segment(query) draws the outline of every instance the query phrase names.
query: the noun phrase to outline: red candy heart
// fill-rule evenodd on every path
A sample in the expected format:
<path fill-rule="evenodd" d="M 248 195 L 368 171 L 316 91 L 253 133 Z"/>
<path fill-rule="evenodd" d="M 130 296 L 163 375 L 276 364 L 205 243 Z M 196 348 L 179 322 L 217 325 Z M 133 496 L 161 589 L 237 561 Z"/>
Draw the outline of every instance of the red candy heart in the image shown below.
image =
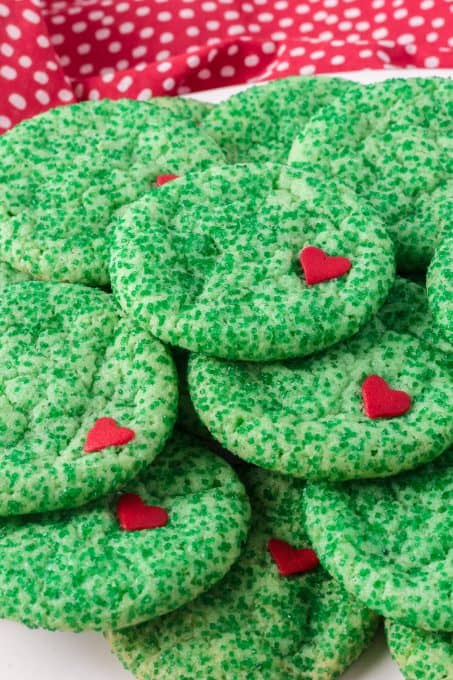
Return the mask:
<path fill-rule="evenodd" d="M 307 285 L 312 285 L 345 275 L 351 268 L 352 264 L 348 258 L 340 256 L 330 256 L 320 248 L 312 246 L 308 246 L 303 248 L 299 256 L 300 263 L 303 269 L 305 278 Z"/>
<path fill-rule="evenodd" d="M 268 549 L 282 576 L 288 576 L 297 573 L 302 573 L 314 569 L 319 565 L 319 561 L 315 552 L 311 549 L 306 548 L 298 549 L 295 548 L 283 540 L 273 538 L 268 541 Z"/>
<path fill-rule="evenodd" d="M 362 394 L 365 412 L 368 417 L 373 419 L 380 418 L 388 418 L 401 416 L 409 410 L 411 406 L 411 398 L 409 394 L 403 391 L 391 389 L 386 381 L 381 377 L 377 375 L 371 375 L 365 379 L 362 385 Z"/>
<path fill-rule="evenodd" d="M 137 494 L 126 494 L 120 497 L 117 506 L 117 514 L 119 522 L 122 528 L 128 531 L 132 531 L 157 528 L 165 526 L 168 522 L 169 516 L 165 509 L 157 506 L 147 506 Z"/>
<path fill-rule="evenodd" d="M 128 428 L 118 426 L 117 422 L 112 418 L 106 417 L 101 417 L 95 423 L 87 435 L 84 447 L 84 451 L 88 453 L 99 451 L 105 448 L 115 446 L 120 446 L 125 444 L 134 439 L 135 435 L 134 431 Z"/>
<path fill-rule="evenodd" d="M 166 174 L 162 175 L 159 175 L 156 180 L 156 184 L 157 186 L 161 186 L 165 184 L 178 178 L 180 176 L 173 174 Z"/>

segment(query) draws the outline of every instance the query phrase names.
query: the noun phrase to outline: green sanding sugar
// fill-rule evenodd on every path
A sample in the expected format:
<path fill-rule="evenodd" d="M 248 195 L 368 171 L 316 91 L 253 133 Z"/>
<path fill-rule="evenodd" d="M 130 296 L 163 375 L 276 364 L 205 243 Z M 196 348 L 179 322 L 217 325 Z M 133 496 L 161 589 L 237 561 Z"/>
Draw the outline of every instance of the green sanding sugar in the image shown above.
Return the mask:
<path fill-rule="evenodd" d="M 175 114 L 182 118 L 186 118 L 199 125 L 203 119 L 211 112 L 215 105 L 190 98 L 186 98 L 175 96 L 152 97 L 148 103 L 150 106 L 167 107 Z"/>
<path fill-rule="evenodd" d="M 398 664 L 406 680 L 453 680 L 453 634 L 445 632 L 430 632 L 419 629 L 410 628 L 396 621 L 386 620 L 386 632 L 388 644 L 393 657 Z"/>
<path fill-rule="evenodd" d="M 346 91 L 360 88 L 361 86 L 345 79 L 324 77 L 292 77 L 273 81 L 261 86 L 256 86 L 231 97 L 214 108 L 204 119 L 201 129 L 212 137 L 224 151 L 229 162 L 260 162 L 265 161 L 286 162 L 294 137 L 321 107 Z"/>
<path fill-rule="evenodd" d="M 435 321 L 440 333 L 444 336 L 450 347 L 453 347 L 453 231 L 444 235 L 440 242 L 428 271 L 427 279 L 428 297 L 429 302 Z"/>
<path fill-rule="evenodd" d="M 0 515 L 19 514 L 80 505 L 119 487 L 144 469 L 161 450 L 173 427 L 177 408 L 177 384 L 175 368 L 168 352 L 158 341 L 121 316 L 111 297 L 103 292 L 75 285 L 29 282 L 6 287 L 0 297 L 0 457 L 2 473 L 0 477 Z M 107 416 L 135 432 L 135 439 L 123 446 L 113 446 L 90 454 L 83 452 L 87 435 L 97 420 Z"/>
<path fill-rule="evenodd" d="M 0 523 L 0 587 L 1 591 L 0 616 L 20 621 L 31 627 L 78 631 L 87 629 L 104 630 L 132 625 L 180 607 L 221 579 L 238 556 L 247 533 L 249 516 L 249 503 L 242 484 L 228 465 L 192 440 L 178 436 L 173 439 L 140 479 L 130 483 L 125 492 L 139 495 L 144 503 L 164 508 L 170 517 L 165 527 L 127 532 L 120 527 L 116 513 L 116 506 L 121 494 L 114 494 L 78 509 L 25 517 L 4 519 Z"/>
<path fill-rule="evenodd" d="M 393 246 L 385 230 L 376 218 L 358 208 L 354 195 L 307 166 L 304 175 L 271 163 L 212 167 L 202 172 L 193 172 L 150 193 L 133 204 L 117 221 L 112 249 L 111 272 L 113 290 L 121 305 L 138 323 L 164 341 L 190 350 L 227 358 L 260 361 L 310 354 L 356 332 L 377 310 L 385 298 L 393 279 L 394 265 Z M 344 255 L 352 260 L 352 269 L 347 275 L 313 286 L 307 286 L 299 261 L 300 251 L 307 245 L 322 247 L 330 254 Z"/>
<path fill-rule="evenodd" d="M 13 269 L 10 265 L 5 262 L 0 261 L 0 291 L 4 288 L 9 285 L 21 282 L 30 280 L 31 276 L 24 272 Z"/>
<path fill-rule="evenodd" d="M 201 419 L 215 438 L 236 455 L 257 465 L 291 475 L 314 479 L 336 480 L 391 475 L 401 470 L 410 469 L 439 455 L 453 440 L 453 423 L 452 357 L 443 353 L 446 343 L 440 342 L 430 326 L 426 296 L 422 288 L 402 279 L 397 281 L 387 302 L 373 320 L 354 337 L 313 357 L 274 363 L 236 363 L 194 354 L 189 365 L 189 384 L 192 401 Z M 378 374 L 394 389 L 405 390 L 413 398 L 410 411 L 400 417 L 371 419 L 365 414 L 361 390 L 362 383 L 368 376 Z"/>
<path fill-rule="evenodd" d="M 187 382 L 187 371 L 188 367 L 189 353 L 176 347 L 172 347 L 171 350 L 178 374 L 179 388 L 179 400 L 177 424 L 182 429 L 188 433 L 196 436 L 203 440 L 210 439 L 210 433 L 201 421 L 196 412 L 192 403 Z"/>
<path fill-rule="evenodd" d="M 308 162 L 323 163 L 327 172 L 355 189 L 364 202 L 374 207 L 383 218 L 396 244 L 398 265 L 401 271 L 423 270 L 429 264 L 441 230 L 450 223 L 453 204 L 453 82 L 442 78 L 432 79 L 410 78 L 402 80 L 396 79 L 349 90 L 336 100 L 322 108 L 311 120 L 294 141 L 289 157 L 291 163 Z"/>
<path fill-rule="evenodd" d="M 388 618 L 398 620 L 403 624 L 428 630 L 453 631 L 452 593 L 453 577 L 452 545 L 453 521 L 451 510 L 453 494 L 453 448 L 442 456 L 424 467 L 384 480 L 356 481 L 341 485 L 311 484 L 306 488 L 306 516 L 308 532 L 321 562 L 345 588 L 367 606 Z"/>
<path fill-rule="evenodd" d="M 305 680 L 331 680 L 338 677 L 362 651 L 369 641 L 376 627 L 377 617 L 348 595 L 322 568 L 289 577 L 281 577 L 267 549 L 268 540 L 277 537 L 298 548 L 309 547 L 304 525 L 303 482 L 253 469 L 242 472 L 252 504 L 252 528 L 246 545 L 238 561 L 224 579 L 212 589 L 177 611 L 134 628 L 109 634 L 108 638 L 123 664 L 141 680 L 199 680 L 241 679 L 284 680 L 301 677 Z"/>
<path fill-rule="evenodd" d="M 0 258 L 10 263 L 14 268 L 31 274 L 36 278 L 106 286 L 109 282 L 108 265 L 110 238 L 109 223 L 120 209 L 154 187 L 157 176 L 168 174 L 181 175 L 190 168 L 201 168 L 213 162 L 221 163 L 225 157 L 213 140 L 202 134 L 186 112 L 172 111 L 167 104 L 138 102 L 124 99 L 117 101 L 86 102 L 54 109 L 23 122 L 0 138 Z"/>

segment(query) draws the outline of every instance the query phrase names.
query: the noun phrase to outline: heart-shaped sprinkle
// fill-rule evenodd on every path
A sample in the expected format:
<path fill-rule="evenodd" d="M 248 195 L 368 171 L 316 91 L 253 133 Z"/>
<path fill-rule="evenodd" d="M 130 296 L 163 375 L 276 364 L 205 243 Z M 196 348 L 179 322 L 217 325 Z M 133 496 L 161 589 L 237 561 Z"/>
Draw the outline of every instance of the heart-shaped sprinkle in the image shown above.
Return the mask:
<path fill-rule="evenodd" d="M 156 185 L 160 187 L 167 183 L 176 179 L 180 176 L 173 174 L 162 174 L 164 175 L 159 175 L 156 180 Z"/>
<path fill-rule="evenodd" d="M 169 517 L 166 510 L 158 506 L 147 506 L 139 496 L 135 494 L 125 494 L 120 497 L 117 506 L 117 516 L 120 524 L 123 529 L 129 531 L 143 530 L 157 528 L 165 526 L 168 522 Z"/>
<path fill-rule="evenodd" d="M 283 540 L 273 538 L 268 541 L 268 549 L 282 576 L 287 576 L 298 573 L 302 573 L 316 568 L 319 564 L 319 560 L 316 554 L 312 549 L 306 548 L 299 549 L 295 548 Z"/>
<path fill-rule="evenodd" d="M 303 248 L 299 256 L 300 261 L 304 274 L 307 285 L 312 285 L 327 281 L 331 279 L 342 277 L 350 270 L 352 265 L 350 260 L 346 257 L 328 255 L 323 249 L 313 246 L 308 246 Z"/>
<path fill-rule="evenodd" d="M 377 375 L 371 375 L 365 379 L 362 385 L 362 395 L 365 413 L 370 419 L 398 417 L 406 413 L 411 408 L 411 397 L 407 392 L 392 389 L 383 378 Z"/>
<path fill-rule="evenodd" d="M 99 451 L 108 447 L 121 446 L 133 440 L 135 436 L 135 432 L 128 428 L 119 426 L 113 418 L 106 417 L 102 417 L 95 421 L 94 425 L 89 431 L 87 435 L 84 447 L 84 451 L 88 453 Z"/>

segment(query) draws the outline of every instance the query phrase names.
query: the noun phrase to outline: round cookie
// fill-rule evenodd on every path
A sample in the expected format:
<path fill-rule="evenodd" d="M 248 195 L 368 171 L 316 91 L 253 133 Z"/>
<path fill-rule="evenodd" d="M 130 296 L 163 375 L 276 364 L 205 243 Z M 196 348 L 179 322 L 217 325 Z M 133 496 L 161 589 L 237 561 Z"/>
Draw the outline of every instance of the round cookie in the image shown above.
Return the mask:
<path fill-rule="evenodd" d="M 306 487 L 306 516 L 307 530 L 321 562 L 349 593 L 378 613 L 412 627 L 418 627 L 428 630 L 453 631 L 452 588 L 453 579 L 451 502 L 453 495 L 453 448 L 426 466 L 385 480 L 356 481 L 343 484 L 312 483 Z"/>
<path fill-rule="evenodd" d="M 108 639 L 122 662 L 139 680 L 194 680 L 201 678 L 207 680 L 236 679 L 285 680 L 290 677 L 308 680 L 330 680 L 339 676 L 365 648 L 376 629 L 377 617 L 351 597 L 320 567 L 308 572 L 282 577 L 268 549 L 269 540 L 277 538 L 298 549 L 309 547 L 304 527 L 303 482 L 249 468 L 241 472 L 252 503 L 252 526 L 247 543 L 239 559 L 221 582 L 192 602 L 175 612 L 133 628 L 109 634 Z"/>
<path fill-rule="evenodd" d="M 447 79 L 408 78 L 391 80 L 347 91 L 315 115 L 294 141 L 289 157 L 291 163 L 307 162 L 324 164 L 330 174 L 354 188 L 365 203 L 370 205 L 382 216 L 395 243 L 399 270 L 408 272 L 426 269 L 432 257 L 439 235 L 444 227 L 450 223 L 453 203 L 453 83 Z"/>
<path fill-rule="evenodd" d="M 160 175 L 180 175 L 190 168 L 203 168 L 212 162 L 223 163 L 224 156 L 213 140 L 202 134 L 186 113 L 177 116 L 166 104 L 150 104 L 125 99 L 116 101 L 85 102 L 53 109 L 18 125 L 0 138 L 0 257 L 15 268 L 42 279 L 104 286 L 109 282 L 108 265 L 110 238 L 110 222 L 120 209 L 154 187 Z"/>
<path fill-rule="evenodd" d="M 148 102 L 149 105 L 167 106 L 169 110 L 181 117 L 187 118 L 196 124 L 199 125 L 202 121 L 214 107 L 213 104 L 190 98 L 174 96 L 174 97 L 159 96 L 151 98 Z"/>
<path fill-rule="evenodd" d="M 385 298 L 393 278 L 393 246 L 385 230 L 368 212 L 356 209 L 355 197 L 335 182 L 324 181 L 323 175 L 310 168 L 303 175 L 273 164 L 251 164 L 212 167 L 202 172 L 190 173 L 135 202 L 117 221 L 110 263 L 113 290 L 124 310 L 140 324 L 162 340 L 189 350 L 232 359 L 259 361 L 310 354 L 356 332 L 376 311 Z M 299 262 L 300 253 L 308 246 L 323 249 L 329 254 L 350 258 L 351 267 L 348 273 L 315 285 L 308 285 Z"/>
<path fill-rule="evenodd" d="M 175 368 L 169 354 L 159 341 L 135 326 L 131 320 L 122 318 L 111 296 L 96 290 L 75 285 L 29 282 L 6 287 L 0 298 L 0 515 L 11 515 L 77 506 L 118 488 L 149 465 L 160 451 L 171 432 L 176 417 L 177 403 L 177 384 Z"/>
<path fill-rule="evenodd" d="M 360 88 L 358 84 L 340 78 L 318 77 L 290 77 L 253 87 L 231 97 L 214 108 L 203 120 L 201 129 L 212 137 L 224 151 L 230 163 L 270 161 L 280 163 L 286 162 L 295 136 L 321 107 L 348 90 Z"/>
<path fill-rule="evenodd" d="M 427 276 L 427 282 L 428 298 L 435 322 L 440 332 L 453 350 L 453 232 L 444 236 L 439 244 L 429 268 Z"/>
<path fill-rule="evenodd" d="M 180 607 L 221 579 L 238 556 L 247 534 L 249 519 L 249 503 L 242 484 L 228 465 L 193 440 L 178 435 L 171 440 L 156 460 L 139 479 L 132 482 L 121 492 L 98 500 L 81 508 L 25 517 L 3 519 L 0 523 L 0 585 L 1 591 L 0 616 L 20 621 L 31 627 L 66 630 L 101 630 L 130 626 Z"/>
<path fill-rule="evenodd" d="M 453 633 L 429 632 L 418 629 L 410 628 L 396 621 L 386 620 L 385 624 L 387 640 L 392 656 L 399 666 L 406 680 L 453 680 Z"/>
<path fill-rule="evenodd" d="M 0 261 L 0 291 L 7 286 L 13 284 L 30 280 L 31 277 L 27 274 L 13 269 L 10 265 L 5 262 Z"/>
<path fill-rule="evenodd" d="M 236 363 L 194 354 L 189 365 L 189 385 L 192 401 L 199 416 L 215 438 L 230 451 L 249 462 L 293 476 L 314 479 L 338 480 L 391 475 L 401 470 L 410 469 L 440 455 L 453 440 L 453 401 L 451 359 L 443 353 L 435 335 L 430 332 L 426 296 L 422 288 L 402 279 L 397 281 L 386 303 L 375 318 L 353 338 L 309 358 L 270 363 Z M 408 412 L 392 417 L 369 417 L 364 407 L 363 384 L 372 375 L 380 376 L 395 390 L 405 390 L 413 401 Z M 382 388 L 373 398 L 377 402 L 386 395 L 386 389 Z"/>

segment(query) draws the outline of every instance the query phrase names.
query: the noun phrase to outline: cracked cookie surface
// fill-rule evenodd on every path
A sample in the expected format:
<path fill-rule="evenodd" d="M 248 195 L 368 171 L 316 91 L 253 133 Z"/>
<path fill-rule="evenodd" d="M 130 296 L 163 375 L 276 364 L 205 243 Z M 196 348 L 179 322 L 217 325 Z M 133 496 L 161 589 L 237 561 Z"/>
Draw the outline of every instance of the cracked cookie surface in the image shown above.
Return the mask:
<path fill-rule="evenodd" d="M 1 591 L 0 616 L 22 622 L 31 627 L 65 630 L 102 630 L 129 626 L 176 609 L 220 580 L 238 556 L 248 530 L 249 504 L 244 488 L 230 466 L 195 442 L 179 435 L 172 438 L 163 451 L 139 479 L 132 481 L 123 490 L 77 509 L 0 520 L 0 585 Z M 136 494 L 148 505 L 162 507 L 168 512 L 168 522 L 163 528 L 128 531 L 121 529 L 116 512 L 117 503 L 123 492 Z"/>
<path fill-rule="evenodd" d="M 306 488 L 306 516 L 307 530 L 320 560 L 334 577 L 353 595 L 374 611 L 403 624 L 428 630 L 453 631 L 453 565 L 451 548 L 453 532 L 451 505 L 453 494 L 453 448 L 424 467 L 388 479 L 350 482 L 342 484 L 311 483 Z"/>
<path fill-rule="evenodd" d="M 44 280 L 53 280 L 104 286 L 109 283 L 108 265 L 110 238 L 110 222 L 122 208 L 153 188 L 157 177 L 166 174 L 181 175 L 190 168 L 201 168 L 213 162 L 221 163 L 225 157 L 213 140 L 202 134 L 186 112 L 183 116 L 171 111 L 167 104 L 150 104 L 125 99 L 116 101 L 84 102 L 54 109 L 21 123 L 0 138 L 0 257 L 17 269 Z"/>
<path fill-rule="evenodd" d="M 335 182 L 324 181 L 323 175 L 307 167 L 305 175 L 274 164 L 251 164 L 213 167 L 201 172 L 193 172 L 139 199 L 118 219 L 112 247 L 111 272 L 113 290 L 121 305 L 138 323 L 164 341 L 190 350 L 227 358 L 260 361 L 310 354 L 356 332 L 377 310 L 385 298 L 393 279 L 394 263 L 393 245 L 382 225 L 365 211 L 358 210 L 354 196 Z M 347 275 L 313 286 L 307 285 L 299 263 L 299 252 L 307 245 L 322 247 L 331 254 L 340 254 L 351 258 L 352 268 Z"/>
<path fill-rule="evenodd" d="M 252 526 L 246 545 L 237 562 L 221 582 L 192 602 L 175 612 L 133 628 L 107 635 L 114 651 L 126 667 L 140 680 L 162 679 L 189 680 L 225 680 L 230 677 L 239 680 L 285 680 L 296 677 L 306 680 L 332 680 L 348 667 L 369 642 L 377 624 L 377 617 L 351 597 L 321 568 L 287 578 L 280 576 L 267 548 L 270 539 L 277 537 L 299 548 L 310 546 L 304 527 L 303 482 L 249 468 L 241 473 L 252 504 Z"/>
<path fill-rule="evenodd" d="M 447 343 L 440 343 L 432 327 L 424 289 L 400 278 L 393 288 L 387 301 L 375 317 L 354 337 L 311 357 L 283 362 L 253 363 L 236 363 L 194 354 L 189 363 L 189 385 L 192 401 L 199 416 L 215 438 L 236 455 L 259 466 L 304 478 L 336 480 L 392 475 L 401 470 L 410 469 L 439 456 L 453 440 L 451 414 L 453 410 L 452 371 L 451 356 L 442 351 Z M 366 377 L 378 374 L 395 389 L 404 390 L 411 396 L 412 404 L 409 412 L 400 417 L 371 419 L 364 412 L 361 387 Z"/>
<path fill-rule="evenodd" d="M 111 296 L 96 290 L 76 285 L 29 282 L 6 287 L 0 298 L 0 515 L 19 514 L 76 506 L 114 490 L 144 469 L 161 450 L 173 427 L 177 408 L 177 382 L 175 368 L 168 352 L 157 340 L 122 317 Z M 83 452 L 87 434 L 100 417 L 114 418 L 121 426 L 133 429 L 136 438 L 124 446 L 110 446 L 94 453 Z"/>

